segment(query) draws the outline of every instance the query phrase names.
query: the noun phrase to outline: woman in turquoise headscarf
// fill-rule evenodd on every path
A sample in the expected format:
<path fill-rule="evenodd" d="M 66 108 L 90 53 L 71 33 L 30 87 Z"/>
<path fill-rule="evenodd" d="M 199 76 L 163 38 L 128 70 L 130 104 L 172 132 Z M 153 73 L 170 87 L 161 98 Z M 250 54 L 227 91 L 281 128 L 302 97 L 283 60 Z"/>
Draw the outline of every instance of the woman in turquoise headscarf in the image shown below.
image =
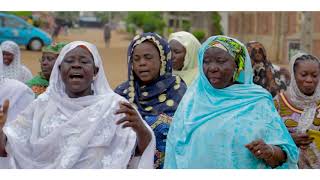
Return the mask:
<path fill-rule="evenodd" d="M 297 168 L 298 154 L 298 150 L 290 135 L 274 107 L 271 94 L 261 87 L 252 83 L 252 68 L 249 55 L 244 45 L 235 39 L 223 36 L 215 36 L 208 39 L 201 47 L 199 51 L 199 75 L 188 89 L 185 95 L 181 101 L 175 114 L 168 133 L 164 168 Z"/>

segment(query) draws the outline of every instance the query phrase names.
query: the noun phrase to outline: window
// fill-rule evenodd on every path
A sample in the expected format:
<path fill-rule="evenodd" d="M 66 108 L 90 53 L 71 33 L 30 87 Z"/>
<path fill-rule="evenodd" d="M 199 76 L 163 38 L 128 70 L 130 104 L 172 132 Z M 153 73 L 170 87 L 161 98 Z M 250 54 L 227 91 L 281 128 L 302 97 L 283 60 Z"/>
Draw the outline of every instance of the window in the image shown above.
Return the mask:
<path fill-rule="evenodd" d="M 25 26 L 25 25 L 13 18 L 5 17 L 4 20 L 4 27 L 17 28 L 24 28 Z"/>

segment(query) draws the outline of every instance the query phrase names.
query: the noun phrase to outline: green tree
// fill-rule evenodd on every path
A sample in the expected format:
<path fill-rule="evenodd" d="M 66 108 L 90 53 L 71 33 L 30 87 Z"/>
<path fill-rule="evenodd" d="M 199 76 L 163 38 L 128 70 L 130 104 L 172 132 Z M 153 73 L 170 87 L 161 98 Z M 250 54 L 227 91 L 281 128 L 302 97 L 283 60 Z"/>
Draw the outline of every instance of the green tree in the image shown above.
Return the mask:
<path fill-rule="evenodd" d="M 112 12 L 101 11 L 99 12 L 95 12 L 96 17 L 104 24 L 109 22 L 109 18 L 111 19 L 112 17 L 112 16 L 111 13 Z M 110 18 L 109 16 L 110 16 L 111 16 Z"/>
<path fill-rule="evenodd" d="M 159 34 L 163 34 L 163 28 L 166 24 L 164 21 L 160 12 L 129 12 L 127 18 L 126 17 L 127 28 L 129 32 L 132 31 L 131 27 L 135 26 L 135 27 L 143 29 L 144 32 L 155 32 Z"/>
<path fill-rule="evenodd" d="M 214 28 L 213 28 L 214 30 L 213 35 L 223 35 L 223 29 L 220 23 L 221 21 L 221 17 L 218 12 L 212 12 L 212 23 Z"/>
<path fill-rule="evenodd" d="M 55 17 L 66 20 L 74 22 L 78 20 L 79 16 L 79 12 L 77 11 L 57 11 L 59 12 L 55 12 Z"/>

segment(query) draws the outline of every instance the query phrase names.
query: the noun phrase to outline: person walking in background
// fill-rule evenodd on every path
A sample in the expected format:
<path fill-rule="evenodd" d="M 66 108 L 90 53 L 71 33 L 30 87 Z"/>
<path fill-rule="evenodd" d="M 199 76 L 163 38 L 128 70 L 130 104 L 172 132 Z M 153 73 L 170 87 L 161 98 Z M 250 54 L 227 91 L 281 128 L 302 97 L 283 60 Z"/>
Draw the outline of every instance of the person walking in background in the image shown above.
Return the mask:
<path fill-rule="evenodd" d="M 110 46 L 111 33 L 112 27 L 111 29 L 111 25 L 112 24 L 108 23 L 104 25 L 103 32 L 104 39 L 105 45 L 107 48 Z"/>

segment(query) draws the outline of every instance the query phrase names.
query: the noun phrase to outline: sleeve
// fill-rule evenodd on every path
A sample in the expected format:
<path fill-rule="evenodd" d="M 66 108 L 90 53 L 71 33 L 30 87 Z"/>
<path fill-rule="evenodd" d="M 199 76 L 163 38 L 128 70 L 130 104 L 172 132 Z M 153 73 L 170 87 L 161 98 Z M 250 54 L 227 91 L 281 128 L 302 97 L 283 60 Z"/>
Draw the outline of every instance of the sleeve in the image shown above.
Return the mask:
<path fill-rule="evenodd" d="M 156 145 L 156 141 L 155 136 L 152 129 L 151 128 L 141 116 L 137 110 L 136 110 L 138 113 L 144 124 L 148 129 L 152 136 L 151 140 L 149 144 L 141 156 L 133 156 L 130 161 L 128 166 L 129 168 L 146 169 L 153 169 L 154 165 L 154 157 Z"/>
<path fill-rule="evenodd" d="M 261 118 L 266 121 L 265 134 L 265 142 L 268 144 L 279 146 L 282 150 L 286 152 L 287 156 L 287 160 L 282 166 L 277 168 L 297 168 L 297 165 L 299 157 L 299 151 L 292 138 L 281 118 L 277 112 L 272 101 L 267 101 L 269 102 L 261 102 L 265 104 L 265 105 L 259 104 L 262 106 L 268 106 L 272 108 L 264 108 L 264 109 L 261 114 Z M 261 108 L 263 107 L 258 107 Z"/>
<path fill-rule="evenodd" d="M 32 103 L 35 98 L 35 96 L 31 89 L 26 87 L 23 93 L 21 93 L 20 97 L 18 97 L 16 102 L 14 102 L 9 110 L 8 121 L 10 121 L 15 120 L 18 115 L 24 110 L 25 110 L 27 106 Z"/>

